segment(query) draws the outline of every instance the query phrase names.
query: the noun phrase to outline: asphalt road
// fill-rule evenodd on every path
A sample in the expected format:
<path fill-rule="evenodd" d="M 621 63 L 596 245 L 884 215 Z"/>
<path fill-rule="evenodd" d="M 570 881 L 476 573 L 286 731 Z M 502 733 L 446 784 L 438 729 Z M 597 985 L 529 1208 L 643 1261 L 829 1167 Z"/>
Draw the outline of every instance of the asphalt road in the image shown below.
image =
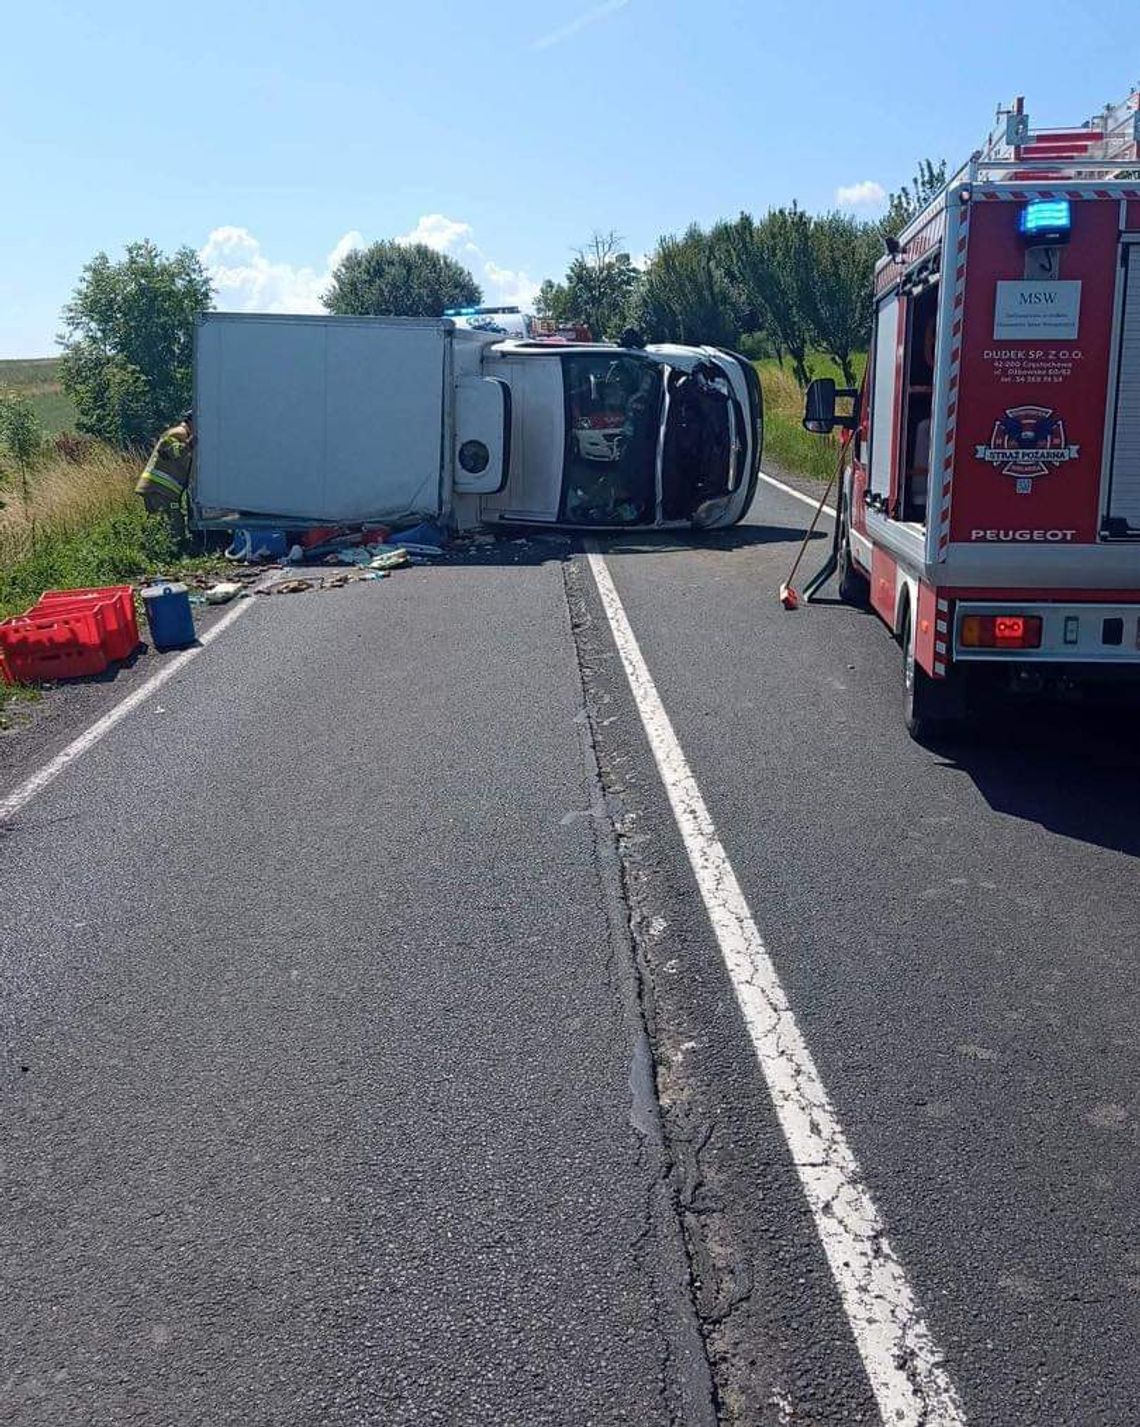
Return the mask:
<path fill-rule="evenodd" d="M 29 1423 L 874 1423 L 880 1419 L 842 1297 L 832 1278 L 585 561 L 533 545 L 507 559 L 406 572 L 382 584 L 261 601 L 0 830 L 0 1023 L 5 1051 L 0 1147 L 0 1422 Z M 608 541 L 607 567 L 827 1090 L 971 1424 L 1079 1427 L 1140 1421 L 1136 942 L 1140 916 L 1140 758 L 1130 726 L 1085 716 L 1018 717 L 980 741 L 940 753 L 912 744 L 901 727 L 899 653 L 875 618 L 829 603 L 786 614 L 774 600 L 808 515 L 803 505 L 764 486 L 746 526 L 713 541 Z M 2 794 L 65 739 L 63 723 L 3 749 Z"/>

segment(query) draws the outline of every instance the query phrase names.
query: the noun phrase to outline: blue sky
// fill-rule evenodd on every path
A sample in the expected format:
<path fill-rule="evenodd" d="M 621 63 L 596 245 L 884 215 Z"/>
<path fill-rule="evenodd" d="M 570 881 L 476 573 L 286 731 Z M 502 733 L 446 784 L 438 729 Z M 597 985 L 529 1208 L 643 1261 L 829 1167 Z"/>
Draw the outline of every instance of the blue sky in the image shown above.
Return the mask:
<path fill-rule="evenodd" d="M 618 230 L 634 254 L 651 250 L 660 234 L 797 198 L 812 210 L 835 206 L 840 189 L 897 188 L 923 155 L 962 161 L 988 130 L 996 103 L 1023 91 L 1034 123 L 1071 123 L 1124 96 L 1140 76 L 1140 50 L 1134 0 L 1052 0 L 996 5 L 990 0 L 873 0 L 866 4 L 667 0 L 504 0 L 486 6 L 450 0 L 240 3 L 206 0 L 180 9 L 114 0 L 36 0 L 13 8 L 5 19 L 0 81 L 0 357 L 51 354 L 60 312 L 85 261 L 137 237 L 201 250 L 218 277 L 220 305 L 277 310 L 313 308 L 333 255 L 362 240 L 418 234 L 469 263 L 490 299 L 525 300 L 544 276 L 558 276 L 594 228 Z"/>

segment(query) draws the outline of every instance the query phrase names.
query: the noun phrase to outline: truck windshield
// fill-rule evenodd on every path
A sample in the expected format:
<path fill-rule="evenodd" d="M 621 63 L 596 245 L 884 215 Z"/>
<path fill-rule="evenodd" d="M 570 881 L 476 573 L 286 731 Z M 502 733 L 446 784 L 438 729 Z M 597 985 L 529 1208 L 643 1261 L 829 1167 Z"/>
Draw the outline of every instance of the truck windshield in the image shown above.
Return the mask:
<path fill-rule="evenodd" d="M 567 444 L 564 468 L 561 518 L 569 523 L 615 525 L 653 523 L 656 515 L 656 462 L 663 386 L 661 366 L 650 360 L 624 351 L 566 355 L 563 359 L 567 414 Z"/>

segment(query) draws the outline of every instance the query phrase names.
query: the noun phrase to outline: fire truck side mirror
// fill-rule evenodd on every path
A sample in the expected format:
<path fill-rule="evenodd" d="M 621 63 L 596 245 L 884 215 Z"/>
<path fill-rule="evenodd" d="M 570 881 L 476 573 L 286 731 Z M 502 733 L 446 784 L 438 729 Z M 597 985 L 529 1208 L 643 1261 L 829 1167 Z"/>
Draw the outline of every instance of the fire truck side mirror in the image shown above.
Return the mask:
<path fill-rule="evenodd" d="M 814 434 L 828 434 L 837 426 L 847 429 L 854 429 L 858 420 L 855 408 L 858 401 L 858 392 L 854 390 L 837 390 L 835 382 L 832 378 L 817 378 L 810 383 L 806 393 L 803 425 L 806 430 Z M 854 405 L 850 414 L 836 414 L 836 398 L 849 399 Z"/>
<path fill-rule="evenodd" d="M 803 423 L 805 429 L 814 434 L 828 434 L 834 429 L 836 418 L 835 408 L 836 384 L 832 378 L 820 378 L 812 381 L 808 387 L 805 400 L 805 412 Z"/>

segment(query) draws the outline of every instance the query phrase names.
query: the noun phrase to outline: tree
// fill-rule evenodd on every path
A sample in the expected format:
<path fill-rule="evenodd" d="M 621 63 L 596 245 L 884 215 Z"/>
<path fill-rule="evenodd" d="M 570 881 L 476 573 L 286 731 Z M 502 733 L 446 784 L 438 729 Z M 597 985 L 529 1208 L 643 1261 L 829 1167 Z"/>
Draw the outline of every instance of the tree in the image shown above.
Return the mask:
<path fill-rule="evenodd" d="M 586 246 L 578 251 L 567 271 L 564 287 L 566 298 L 566 318 L 586 321 L 595 339 L 618 335 L 626 321 L 632 296 L 640 280 L 640 274 L 633 265 L 629 253 L 620 250 L 621 238 L 612 230 L 607 233 L 595 232 Z"/>
<path fill-rule="evenodd" d="M 26 511 L 30 506 L 31 494 L 29 478 L 32 470 L 42 454 L 46 438 L 44 429 L 34 408 L 26 395 L 13 389 L 0 387 L 0 448 L 5 459 L 0 471 L 0 478 L 7 474 L 9 464 L 14 467 L 20 481 L 23 503 Z M 0 509 L 5 504 L 0 499 Z"/>
<path fill-rule="evenodd" d="M 320 299 L 329 312 L 338 315 L 439 318 L 447 308 L 479 305 L 483 294 L 469 271 L 454 259 L 420 243 L 406 244 L 388 240 L 376 242 L 364 249 L 349 251 L 334 271 L 330 286 Z"/>
<path fill-rule="evenodd" d="M 869 334 L 874 266 L 882 247 L 879 229 L 834 212 L 811 220 L 808 236 L 808 263 L 798 271 L 798 299 L 810 325 L 814 343 L 830 354 L 841 368 L 846 385 L 855 386 L 855 374 L 851 362 L 851 354 L 866 347 Z"/>
<path fill-rule="evenodd" d="M 941 190 L 947 182 L 947 167 L 945 159 L 935 163 L 927 159 L 921 161 L 910 184 L 903 184 L 899 191 L 889 195 L 887 212 L 879 225 L 884 236 L 896 236 Z"/>
<path fill-rule="evenodd" d="M 758 319 L 756 324 L 768 334 L 781 358 L 785 353 L 791 358 L 796 379 L 805 387 L 810 377 L 806 358 L 811 337 L 811 323 L 802 298 L 811 263 L 810 218 L 794 202 L 791 208 L 772 209 L 759 223 L 745 212 L 734 222 L 717 225 L 718 260 L 738 303 Z"/>
<path fill-rule="evenodd" d="M 84 269 L 70 303 L 63 310 L 61 382 L 76 405 L 78 429 L 119 445 L 144 444 L 179 416 L 192 400 L 192 357 L 194 320 L 212 304 L 212 286 L 194 250 L 184 247 L 168 258 L 148 240 L 127 244 L 124 260 L 114 263 L 101 251 Z"/>
<path fill-rule="evenodd" d="M 733 315 L 733 304 L 722 272 L 717 264 L 711 239 L 695 223 L 681 236 L 662 236 L 630 306 L 630 321 L 653 340 L 732 346 L 740 333 Z"/>
<path fill-rule="evenodd" d="M 566 286 L 548 278 L 543 281 L 535 300 L 536 314 L 540 317 L 552 319 L 556 321 L 572 321 L 569 296 Z"/>

